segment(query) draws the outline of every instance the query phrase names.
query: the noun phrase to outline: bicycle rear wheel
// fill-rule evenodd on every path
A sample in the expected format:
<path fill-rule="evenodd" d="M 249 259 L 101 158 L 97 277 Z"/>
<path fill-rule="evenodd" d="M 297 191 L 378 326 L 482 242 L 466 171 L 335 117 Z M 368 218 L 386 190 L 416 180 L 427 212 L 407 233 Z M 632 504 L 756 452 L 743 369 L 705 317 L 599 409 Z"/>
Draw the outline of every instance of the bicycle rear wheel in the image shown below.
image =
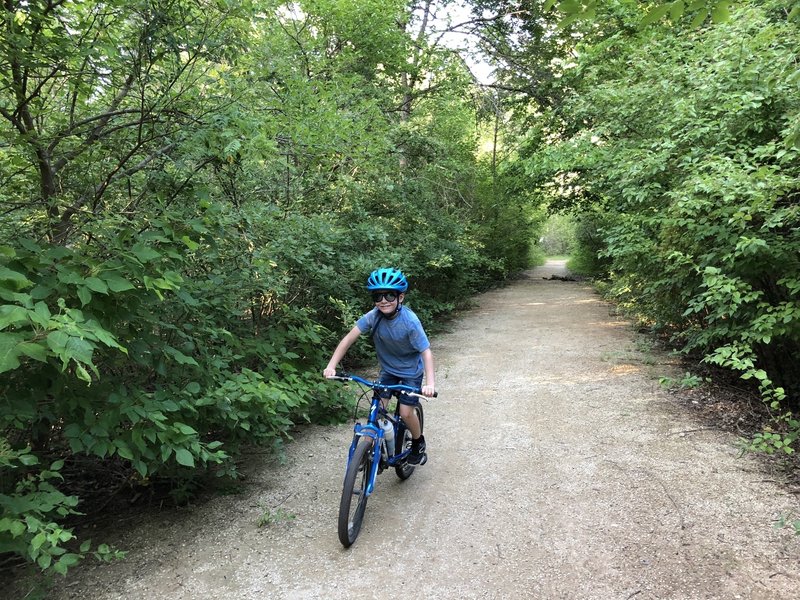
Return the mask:
<path fill-rule="evenodd" d="M 404 451 L 411 448 L 412 438 L 412 434 L 401 420 L 395 440 L 396 445 L 395 448 L 396 455 Z M 404 461 L 395 467 L 396 474 L 402 480 L 408 479 L 413 473 L 415 466 Z M 421 404 L 417 404 L 413 407 L 419 420 L 421 434 L 424 430 L 424 416 L 423 409 Z"/>
<path fill-rule="evenodd" d="M 358 535 L 362 524 L 368 498 L 366 490 L 374 457 L 373 450 L 375 441 L 369 437 L 362 437 L 357 444 L 345 475 L 338 517 L 338 534 L 340 541 L 345 548 L 349 547 L 354 542 Z"/>

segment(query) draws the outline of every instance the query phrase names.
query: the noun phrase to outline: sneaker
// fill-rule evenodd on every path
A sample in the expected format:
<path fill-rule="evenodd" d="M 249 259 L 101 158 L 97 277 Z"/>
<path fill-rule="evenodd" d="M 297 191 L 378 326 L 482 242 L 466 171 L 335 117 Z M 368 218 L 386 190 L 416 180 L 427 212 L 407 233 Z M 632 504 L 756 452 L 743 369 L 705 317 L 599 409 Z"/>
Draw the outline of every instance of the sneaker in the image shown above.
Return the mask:
<path fill-rule="evenodd" d="M 412 448 L 407 458 L 407 463 L 411 465 L 423 465 L 427 462 L 426 445 L 424 439 L 419 442 L 416 449 L 412 443 Z"/>

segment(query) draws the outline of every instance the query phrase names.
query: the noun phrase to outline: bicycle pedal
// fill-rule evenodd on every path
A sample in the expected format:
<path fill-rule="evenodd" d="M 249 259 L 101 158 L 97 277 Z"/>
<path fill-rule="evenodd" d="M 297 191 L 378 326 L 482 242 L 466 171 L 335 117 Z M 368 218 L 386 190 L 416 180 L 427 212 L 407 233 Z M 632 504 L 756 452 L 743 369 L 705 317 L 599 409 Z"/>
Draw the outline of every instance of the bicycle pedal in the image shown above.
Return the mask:
<path fill-rule="evenodd" d="M 423 453 L 420 457 L 420 458 L 418 462 L 414 462 L 411 460 L 407 459 L 407 461 L 406 461 L 408 465 L 413 467 L 420 466 L 424 465 L 427 461 L 428 457 L 426 453 Z"/>

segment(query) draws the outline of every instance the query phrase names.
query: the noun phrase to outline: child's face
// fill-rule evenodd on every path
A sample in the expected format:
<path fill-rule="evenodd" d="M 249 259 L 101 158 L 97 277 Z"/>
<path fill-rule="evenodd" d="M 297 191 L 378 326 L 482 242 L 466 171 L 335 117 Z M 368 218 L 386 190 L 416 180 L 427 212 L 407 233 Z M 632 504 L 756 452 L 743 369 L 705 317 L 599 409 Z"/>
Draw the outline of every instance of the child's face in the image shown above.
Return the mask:
<path fill-rule="evenodd" d="M 372 298 L 374 303 L 383 314 L 389 315 L 393 314 L 396 310 L 398 303 L 403 301 L 404 294 L 388 290 L 380 290 L 372 293 Z"/>

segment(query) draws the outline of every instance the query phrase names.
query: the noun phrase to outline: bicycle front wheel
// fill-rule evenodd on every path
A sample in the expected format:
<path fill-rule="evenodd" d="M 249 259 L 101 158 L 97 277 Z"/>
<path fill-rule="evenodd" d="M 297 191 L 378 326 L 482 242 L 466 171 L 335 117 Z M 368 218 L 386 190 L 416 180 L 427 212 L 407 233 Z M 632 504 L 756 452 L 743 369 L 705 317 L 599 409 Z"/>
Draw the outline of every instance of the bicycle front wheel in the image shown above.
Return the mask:
<path fill-rule="evenodd" d="M 399 454 L 411 448 L 412 438 L 411 433 L 402 421 L 401 422 L 397 434 L 395 442 L 396 442 L 395 453 Z M 408 479 L 413 473 L 415 466 L 404 461 L 395 467 L 396 474 L 402 480 Z M 419 421 L 421 434 L 424 429 L 424 418 L 423 409 L 421 404 L 414 405 L 414 410 Z"/>
<path fill-rule="evenodd" d="M 364 517 L 368 497 L 366 491 L 374 458 L 373 452 L 375 440 L 369 437 L 363 437 L 358 441 L 345 475 L 338 517 L 338 535 L 341 543 L 346 548 L 353 544 L 359 533 Z"/>

